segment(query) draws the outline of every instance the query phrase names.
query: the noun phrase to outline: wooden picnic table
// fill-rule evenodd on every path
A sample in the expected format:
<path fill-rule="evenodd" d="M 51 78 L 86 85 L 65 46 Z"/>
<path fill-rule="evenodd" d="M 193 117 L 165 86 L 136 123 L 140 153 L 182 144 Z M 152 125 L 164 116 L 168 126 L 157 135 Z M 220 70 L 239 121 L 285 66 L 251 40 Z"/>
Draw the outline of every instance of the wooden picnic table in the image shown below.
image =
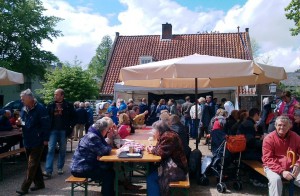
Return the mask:
<path fill-rule="evenodd" d="M 18 129 L 14 129 L 10 131 L 0 131 L 0 138 L 4 138 L 20 135 L 22 135 L 22 132 Z"/>
<path fill-rule="evenodd" d="M 140 158 L 133 157 L 127 158 L 119 158 L 117 153 L 117 149 L 113 149 L 110 154 L 111 155 L 103 156 L 98 158 L 99 161 L 108 162 L 113 162 L 117 165 L 116 168 L 120 168 L 119 165 L 123 163 L 146 163 L 146 172 L 148 175 L 149 165 L 151 163 L 159 162 L 161 161 L 161 157 L 148 153 L 145 149 L 142 153 L 144 155 Z M 148 138 L 153 135 L 150 134 L 151 129 L 136 129 L 134 134 L 130 135 L 131 136 L 126 137 L 126 139 L 133 140 L 138 143 L 148 146 L 149 144 Z M 118 187 L 119 173 L 117 170 L 115 178 L 115 195 L 117 196 L 118 194 Z"/>

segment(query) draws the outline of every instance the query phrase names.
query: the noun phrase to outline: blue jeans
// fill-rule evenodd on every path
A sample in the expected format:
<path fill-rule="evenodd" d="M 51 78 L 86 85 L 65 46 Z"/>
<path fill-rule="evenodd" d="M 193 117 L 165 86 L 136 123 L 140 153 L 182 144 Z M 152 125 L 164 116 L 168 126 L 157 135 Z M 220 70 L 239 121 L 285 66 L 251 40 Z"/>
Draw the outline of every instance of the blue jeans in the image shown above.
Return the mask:
<path fill-rule="evenodd" d="M 190 133 L 190 136 L 195 139 L 196 138 L 198 137 L 198 132 L 200 123 L 200 119 L 192 119 L 192 125 Z"/>
<path fill-rule="evenodd" d="M 47 173 L 51 173 L 52 175 L 53 169 L 53 165 L 55 151 L 57 141 L 59 145 L 59 154 L 57 164 L 57 168 L 59 169 L 63 169 L 65 161 L 66 147 L 66 131 L 64 130 L 52 130 L 50 133 L 50 135 L 48 145 L 48 152 L 46 160 L 45 169 Z"/>
<path fill-rule="evenodd" d="M 191 118 L 183 118 L 185 119 L 184 124 L 187 129 L 189 134 L 191 134 L 191 130 L 192 122 Z"/>
<path fill-rule="evenodd" d="M 158 182 L 159 176 L 158 178 L 158 173 L 156 170 L 154 171 L 148 175 L 147 180 L 147 196 L 159 196 L 160 194 L 160 190 Z"/>

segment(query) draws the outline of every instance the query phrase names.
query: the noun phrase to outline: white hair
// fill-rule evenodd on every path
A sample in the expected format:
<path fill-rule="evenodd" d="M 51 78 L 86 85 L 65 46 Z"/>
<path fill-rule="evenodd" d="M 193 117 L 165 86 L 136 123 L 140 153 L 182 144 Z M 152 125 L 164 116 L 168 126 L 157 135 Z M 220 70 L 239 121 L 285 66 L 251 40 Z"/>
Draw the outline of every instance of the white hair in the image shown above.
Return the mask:
<path fill-rule="evenodd" d="M 107 128 L 108 126 L 108 122 L 104 119 L 100 119 L 96 121 L 92 126 L 93 127 L 101 132 Z"/>
<path fill-rule="evenodd" d="M 269 97 L 265 97 L 262 102 L 263 102 L 263 105 L 265 105 L 269 103 L 270 103 L 270 101 Z"/>

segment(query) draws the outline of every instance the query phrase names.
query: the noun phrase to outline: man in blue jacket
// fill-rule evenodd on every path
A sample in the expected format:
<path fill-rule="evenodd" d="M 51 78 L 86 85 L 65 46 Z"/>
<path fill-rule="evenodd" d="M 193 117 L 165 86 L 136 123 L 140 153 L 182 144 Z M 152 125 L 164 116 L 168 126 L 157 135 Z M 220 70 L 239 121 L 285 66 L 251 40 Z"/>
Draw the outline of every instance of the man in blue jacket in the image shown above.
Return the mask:
<path fill-rule="evenodd" d="M 89 129 L 88 133 L 80 140 L 78 145 L 72 158 L 71 169 L 71 173 L 76 177 L 81 177 L 90 178 L 94 180 L 102 180 L 102 188 L 101 192 L 103 196 L 110 196 L 114 195 L 114 181 L 115 173 L 113 169 L 113 164 L 111 163 L 99 161 L 98 158 L 105 155 L 109 155 L 112 149 L 112 147 L 105 141 L 105 137 L 109 131 L 108 122 L 104 119 L 100 119 L 95 122 Z"/>
<path fill-rule="evenodd" d="M 34 191 L 45 188 L 40 162 L 41 157 L 44 147 L 44 146 L 48 144 L 49 137 L 50 123 L 49 116 L 45 107 L 41 104 L 37 102 L 32 93 L 30 89 L 21 92 L 20 96 L 24 106 L 21 111 L 20 118 L 16 124 L 22 127 L 23 137 L 24 146 L 26 151 L 26 155 L 28 162 L 26 176 L 21 186 L 21 189 L 16 191 L 19 195 L 24 195 L 28 193 L 28 190 Z M 34 186 L 30 188 L 32 182 L 34 182 Z"/>

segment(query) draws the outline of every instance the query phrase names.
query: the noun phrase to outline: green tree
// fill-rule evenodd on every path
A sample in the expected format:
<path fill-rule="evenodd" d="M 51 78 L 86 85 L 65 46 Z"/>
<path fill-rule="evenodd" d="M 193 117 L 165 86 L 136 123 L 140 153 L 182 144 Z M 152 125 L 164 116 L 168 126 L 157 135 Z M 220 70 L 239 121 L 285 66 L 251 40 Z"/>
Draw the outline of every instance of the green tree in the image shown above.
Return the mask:
<path fill-rule="evenodd" d="M 53 95 L 54 91 L 58 88 L 62 88 L 65 92 L 65 96 L 67 100 L 72 101 L 83 101 L 87 99 L 95 99 L 98 94 L 98 89 L 96 81 L 93 79 L 91 74 L 87 71 L 82 70 L 82 68 L 77 66 L 73 67 L 63 65 L 62 68 L 56 68 L 53 70 L 48 71 L 45 75 L 45 82 L 42 83 L 43 87 L 42 89 L 38 89 L 37 92 L 42 95 L 42 97 L 45 103 L 50 103 L 53 99 Z"/>
<path fill-rule="evenodd" d="M 93 57 L 88 66 L 88 70 L 96 77 L 100 79 L 101 79 L 104 72 L 107 61 L 109 54 L 110 51 L 112 47 L 112 39 L 110 38 L 111 37 L 107 35 L 103 37 L 100 44 L 99 45 L 96 50 L 96 55 Z"/>
<path fill-rule="evenodd" d="M 286 14 L 287 19 L 292 20 L 294 21 L 295 25 L 295 27 L 294 28 L 290 28 L 291 34 L 293 36 L 295 36 L 299 34 L 300 32 L 300 0 L 291 0 L 290 4 L 285 8 Z"/>
<path fill-rule="evenodd" d="M 61 36 L 61 31 L 53 29 L 61 19 L 53 16 L 44 16 L 43 13 L 45 9 L 42 4 L 41 0 L 0 0 L 0 65 L 7 68 L 23 73 L 28 78 L 34 78 L 37 76 L 43 78 L 46 68 L 58 61 L 58 58 L 50 52 L 41 49 L 43 39 L 44 40 L 48 40 L 52 42 L 54 38 Z"/>

